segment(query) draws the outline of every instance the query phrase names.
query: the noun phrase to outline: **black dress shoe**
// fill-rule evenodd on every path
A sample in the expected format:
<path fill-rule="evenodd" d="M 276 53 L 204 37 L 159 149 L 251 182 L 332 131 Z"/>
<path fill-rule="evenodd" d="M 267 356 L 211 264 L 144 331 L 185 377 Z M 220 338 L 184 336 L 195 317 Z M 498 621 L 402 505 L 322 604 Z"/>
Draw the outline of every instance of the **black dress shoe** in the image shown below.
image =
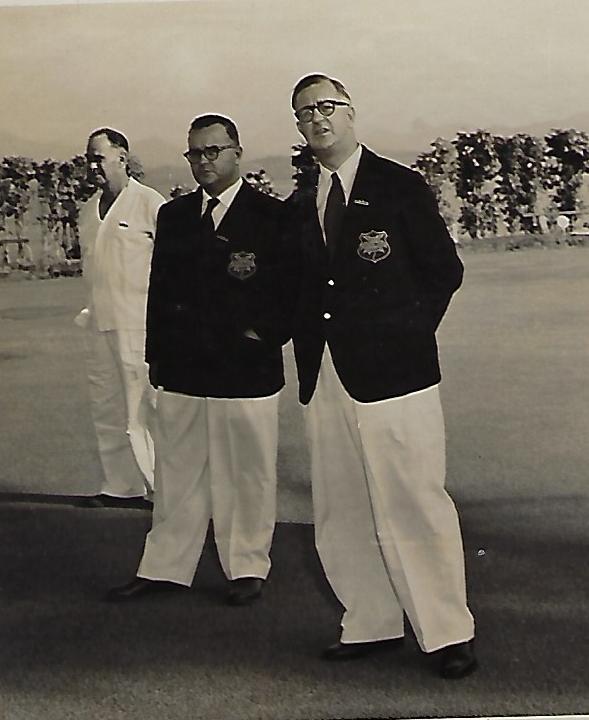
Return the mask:
<path fill-rule="evenodd" d="M 142 496 L 124 497 L 117 497 L 104 494 L 99 495 L 83 497 L 76 504 L 77 507 L 93 508 L 116 508 L 139 509 L 152 509 L 152 503 Z"/>
<path fill-rule="evenodd" d="M 474 652 L 472 639 L 471 641 L 460 643 L 446 647 L 439 651 L 440 655 L 440 660 L 439 673 L 442 678 L 449 679 L 459 679 L 465 677 L 473 672 L 477 669 L 478 665 Z"/>
<path fill-rule="evenodd" d="M 99 495 L 84 497 L 79 500 L 76 504 L 77 507 L 92 508 L 103 508 L 107 506 L 106 495 L 99 494 Z"/>
<path fill-rule="evenodd" d="M 338 642 L 330 646 L 324 650 L 321 656 L 323 659 L 331 661 L 340 661 L 357 659 L 375 653 L 398 648 L 402 646 L 404 641 L 403 637 L 393 639 L 369 642 L 351 643 L 346 643 Z"/>
<path fill-rule="evenodd" d="M 137 577 L 125 585 L 113 588 L 108 591 L 103 599 L 108 602 L 121 602 L 135 599 L 150 594 L 180 590 L 185 590 L 186 586 L 177 583 L 166 581 L 158 581 Z"/>
<path fill-rule="evenodd" d="M 254 577 L 243 577 L 232 581 L 230 591 L 227 600 L 228 605 L 239 606 L 249 605 L 261 595 L 264 581 L 260 578 Z"/>

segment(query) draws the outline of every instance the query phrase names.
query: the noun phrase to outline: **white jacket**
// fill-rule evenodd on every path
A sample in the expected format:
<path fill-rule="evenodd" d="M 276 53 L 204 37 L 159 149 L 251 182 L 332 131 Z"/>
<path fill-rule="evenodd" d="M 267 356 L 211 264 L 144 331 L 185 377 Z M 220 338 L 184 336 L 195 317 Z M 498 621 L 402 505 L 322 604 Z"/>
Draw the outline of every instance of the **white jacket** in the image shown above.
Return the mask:
<path fill-rule="evenodd" d="M 103 220 L 99 218 L 98 209 L 101 193 L 97 193 L 86 203 L 80 214 L 80 241 L 83 265 L 83 272 L 88 288 L 88 307 L 92 326 L 100 331 L 111 330 L 144 330 L 150 269 L 158 209 L 166 200 L 156 191 L 131 178 L 127 186 L 116 198 Z"/>

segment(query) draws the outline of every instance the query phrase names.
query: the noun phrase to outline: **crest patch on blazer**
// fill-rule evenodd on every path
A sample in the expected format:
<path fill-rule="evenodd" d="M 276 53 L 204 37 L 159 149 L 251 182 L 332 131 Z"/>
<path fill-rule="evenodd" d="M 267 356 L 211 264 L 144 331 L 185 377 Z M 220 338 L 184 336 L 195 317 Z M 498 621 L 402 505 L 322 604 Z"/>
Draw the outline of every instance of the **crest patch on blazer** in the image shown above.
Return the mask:
<path fill-rule="evenodd" d="M 231 253 L 230 260 L 227 271 L 230 275 L 240 280 L 244 280 L 254 275 L 257 269 L 255 259 L 255 254 L 251 252 L 241 251 L 237 252 Z"/>
<path fill-rule="evenodd" d="M 359 245 L 357 249 L 358 255 L 363 259 L 373 263 L 377 263 L 389 256 L 391 249 L 388 240 L 388 235 L 386 231 L 378 231 L 373 230 L 359 235 Z"/>

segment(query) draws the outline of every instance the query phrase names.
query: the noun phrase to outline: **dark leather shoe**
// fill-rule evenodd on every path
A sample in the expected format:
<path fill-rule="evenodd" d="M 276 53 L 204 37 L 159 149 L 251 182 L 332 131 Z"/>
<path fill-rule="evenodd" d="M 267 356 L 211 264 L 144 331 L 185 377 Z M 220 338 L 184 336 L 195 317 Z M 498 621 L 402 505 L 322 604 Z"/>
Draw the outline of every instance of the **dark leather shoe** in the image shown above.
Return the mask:
<path fill-rule="evenodd" d="M 478 665 L 474 652 L 473 641 L 460 643 L 446 647 L 439 651 L 440 655 L 440 660 L 439 673 L 442 678 L 449 679 L 459 679 L 465 677 L 473 672 L 477 669 Z"/>
<path fill-rule="evenodd" d="M 152 509 L 152 502 L 146 498 L 141 496 L 127 497 L 117 497 L 104 494 L 99 495 L 83 497 L 76 504 L 77 507 L 93 508 L 115 508 L 138 509 Z"/>
<path fill-rule="evenodd" d="M 163 592 L 167 592 L 186 589 L 186 586 L 177 583 L 166 581 L 158 581 L 137 577 L 125 585 L 113 588 L 108 591 L 103 599 L 107 602 L 121 602 L 136 599 L 151 594 Z"/>
<path fill-rule="evenodd" d="M 84 497 L 77 502 L 76 505 L 78 507 L 91 508 L 103 508 L 107 506 L 106 497 L 105 495 L 99 494 L 99 495 Z"/>
<path fill-rule="evenodd" d="M 387 640 L 356 643 L 346 643 L 338 642 L 330 646 L 324 650 L 321 656 L 323 659 L 331 661 L 340 661 L 357 659 L 375 653 L 398 648 L 402 646 L 405 638 L 401 637 Z"/>
<path fill-rule="evenodd" d="M 239 606 L 249 605 L 261 595 L 264 581 L 260 578 L 254 577 L 246 577 L 236 579 L 231 582 L 231 588 L 227 600 L 228 605 Z"/>

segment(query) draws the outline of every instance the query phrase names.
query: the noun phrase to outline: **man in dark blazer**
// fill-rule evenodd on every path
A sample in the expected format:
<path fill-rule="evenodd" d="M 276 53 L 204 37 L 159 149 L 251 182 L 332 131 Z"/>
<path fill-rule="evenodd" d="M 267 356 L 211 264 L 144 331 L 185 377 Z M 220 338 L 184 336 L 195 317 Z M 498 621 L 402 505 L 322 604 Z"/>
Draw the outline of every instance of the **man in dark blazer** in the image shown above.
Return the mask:
<path fill-rule="evenodd" d="M 291 264 L 294 259 L 284 245 L 284 203 L 252 189 L 240 176 L 241 149 L 237 128 L 230 119 L 215 114 L 196 117 L 189 130 L 186 156 L 199 187 L 196 191 L 166 203 L 159 211 L 148 297 L 146 355 L 152 384 L 158 388 L 154 433 L 156 460 L 153 522 L 135 580 L 111 591 L 106 598 L 117 602 L 157 591 L 191 586 L 211 517 L 221 566 L 231 583 L 228 603 L 241 606 L 258 598 L 270 568 L 269 552 L 275 523 L 278 394 L 284 383 L 282 346 L 290 338 L 289 304 L 293 296 Z"/>
<path fill-rule="evenodd" d="M 322 74 L 302 78 L 293 90 L 292 103 L 299 129 L 319 163 L 300 178 L 298 188 L 289 200 L 300 235 L 303 257 L 302 284 L 293 335 L 300 389 L 310 443 L 316 544 L 327 578 L 345 609 L 340 640 L 323 653 L 327 660 L 347 660 L 400 645 L 404 633 L 403 616 L 407 615 L 422 651 L 439 653 L 439 673 L 446 678 L 461 678 L 477 668 L 473 650 L 474 622 L 466 601 L 463 551 L 457 511 L 445 488 L 445 436 L 438 390 L 440 371 L 435 333 L 453 294 L 461 284 L 463 268 L 433 196 L 422 177 L 411 169 L 379 156 L 357 142 L 354 126 L 355 111 L 344 85 Z"/>

